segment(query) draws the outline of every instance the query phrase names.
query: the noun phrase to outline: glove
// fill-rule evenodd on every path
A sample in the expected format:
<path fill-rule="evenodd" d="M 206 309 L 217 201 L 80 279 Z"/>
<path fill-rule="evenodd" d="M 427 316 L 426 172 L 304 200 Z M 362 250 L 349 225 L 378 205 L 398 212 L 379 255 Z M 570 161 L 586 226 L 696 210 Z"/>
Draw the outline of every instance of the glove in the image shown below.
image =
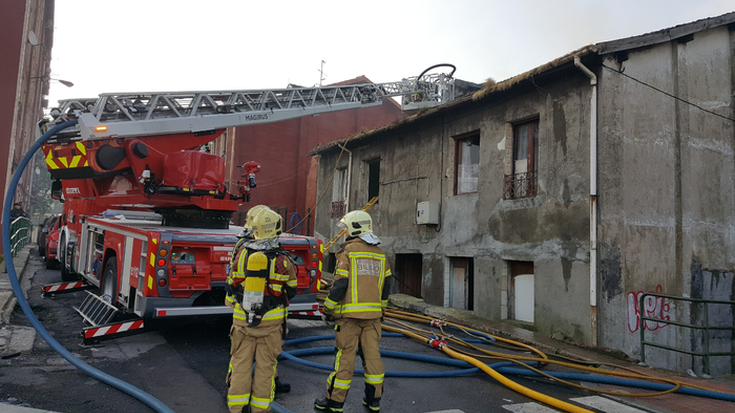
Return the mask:
<path fill-rule="evenodd" d="M 325 324 L 328 324 L 334 320 L 333 314 L 334 313 L 323 310 L 322 313 L 321 317 Z"/>

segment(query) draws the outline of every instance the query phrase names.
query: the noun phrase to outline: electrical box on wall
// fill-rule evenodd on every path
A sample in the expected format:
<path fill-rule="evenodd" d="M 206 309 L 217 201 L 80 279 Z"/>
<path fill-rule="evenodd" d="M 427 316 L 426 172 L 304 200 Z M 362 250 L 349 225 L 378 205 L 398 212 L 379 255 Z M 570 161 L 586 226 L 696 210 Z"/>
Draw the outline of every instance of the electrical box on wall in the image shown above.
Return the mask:
<path fill-rule="evenodd" d="M 427 202 L 419 202 L 417 209 L 417 224 L 424 225 L 439 225 L 439 203 L 435 202 Z"/>

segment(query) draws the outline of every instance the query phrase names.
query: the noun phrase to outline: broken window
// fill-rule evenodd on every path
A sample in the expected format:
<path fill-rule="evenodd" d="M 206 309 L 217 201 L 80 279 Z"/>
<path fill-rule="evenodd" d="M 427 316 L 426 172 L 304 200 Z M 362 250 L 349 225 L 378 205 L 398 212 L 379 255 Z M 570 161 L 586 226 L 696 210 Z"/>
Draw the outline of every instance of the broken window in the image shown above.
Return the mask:
<path fill-rule="evenodd" d="M 537 187 L 538 177 L 537 173 L 538 159 L 538 138 L 539 122 L 537 118 L 536 120 L 517 124 L 513 126 L 511 173 L 505 176 L 504 189 L 504 199 L 515 199 L 531 197 L 537 195 Z"/>
<path fill-rule="evenodd" d="M 379 196 L 380 176 L 380 159 L 376 159 L 368 162 L 368 202 L 375 197 Z"/>
<path fill-rule="evenodd" d="M 480 135 L 476 132 L 474 135 L 456 139 L 456 160 L 455 183 L 455 194 L 472 193 L 478 191 L 479 168 L 480 148 Z"/>

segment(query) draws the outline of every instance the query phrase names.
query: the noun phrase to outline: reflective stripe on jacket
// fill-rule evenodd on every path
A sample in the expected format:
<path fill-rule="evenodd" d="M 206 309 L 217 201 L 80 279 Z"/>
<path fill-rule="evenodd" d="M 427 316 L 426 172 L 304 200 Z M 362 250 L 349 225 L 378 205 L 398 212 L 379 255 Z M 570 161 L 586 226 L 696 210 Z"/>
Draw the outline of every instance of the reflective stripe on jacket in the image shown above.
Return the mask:
<path fill-rule="evenodd" d="M 388 262 L 382 250 L 377 246 L 371 245 L 358 238 L 347 240 L 342 246 L 335 256 L 337 261 L 334 276 L 334 285 L 324 303 L 325 309 L 333 311 L 335 317 L 368 319 L 381 317 L 383 309 L 387 303 L 387 294 L 382 293 L 387 286 L 386 279 L 392 275 Z M 381 297 L 386 297 L 385 301 Z"/>

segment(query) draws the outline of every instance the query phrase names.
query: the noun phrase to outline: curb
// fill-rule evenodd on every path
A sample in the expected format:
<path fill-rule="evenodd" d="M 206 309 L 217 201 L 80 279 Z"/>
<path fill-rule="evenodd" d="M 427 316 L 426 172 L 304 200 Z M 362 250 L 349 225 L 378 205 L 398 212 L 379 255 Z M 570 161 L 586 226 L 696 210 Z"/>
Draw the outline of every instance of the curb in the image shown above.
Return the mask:
<path fill-rule="evenodd" d="M 0 325 L 9 324 L 11 315 L 15 307 L 17 300 L 10 284 L 9 277 L 6 266 L 3 266 L 0 276 Z M 22 283 L 25 269 L 29 260 L 31 252 L 35 250 L 35 244 L 29 244 L 19 252 L 13 259 L 13 263 L 18 281 Z"/>

